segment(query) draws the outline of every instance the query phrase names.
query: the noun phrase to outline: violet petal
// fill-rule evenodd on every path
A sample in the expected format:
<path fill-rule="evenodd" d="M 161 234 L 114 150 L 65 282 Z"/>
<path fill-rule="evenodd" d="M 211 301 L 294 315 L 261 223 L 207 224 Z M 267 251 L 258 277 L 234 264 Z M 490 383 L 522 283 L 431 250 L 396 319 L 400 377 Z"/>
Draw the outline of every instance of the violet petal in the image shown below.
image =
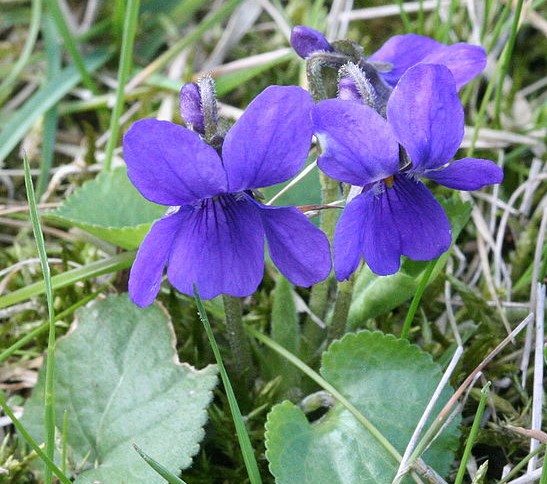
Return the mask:
<path fill-rule="evenodd" d="M 431 260 L 437 258 L 449 248 L 451 243 L 451 228 L 450 223 L 442 207 L 421 181 L 404 175 L 396 177 L 392 188 L 386 190 L 393 223 L 399 234 L 402 254 L 414 260 Z"/>
<path fill-rule="evenodd" d="M 488 185 L 501 183 L 503 179 L 503 170 L 492 161 L 484 159 L 466 158 L 455 161 L 443 169 L 425 172 L 424 176 L 441 184 L 450 188 L 469 191 L 476 190 Z"/>
<path fill-rule="evenodd" d="M 363 225 L 366 221 L 364 215 L 368 208 L 368 206 L 371 202 L 369 192 L 354 197 L 351 201 L 344 209 L 336 226 L 333 241 L 335 274 L 338 280 L 341 281 L 349 278 L 357 268 L 362 257 L 364 229 Z"/>
<path fill-rule="evenodd" d="M 145 307 L 152 303 L 160 290 L 162 277 L 175 236 L 189 213 L 181 208 L 177 213 L 163 218 L 154 223 L 140 246 L 130 272 L 128 289 L 131 300 L 140 307 Z"/>
<path fill-rule="evenodd" d="M 308 92 L 299 87 L 270 86 L 257 96 L 227 134 L 222 149 L 224 164 L 227 174 L 230 193 L 269 186 L 285 181 L 297 174 L 305 162 L 311 145 L 312 131 L 310 113 L 313 103 L 311 96 Z"/>
<path fill-rule="evenodd" d="M 427 56 L 446 46 L 430 38 L 414 34 L 407 34 L 403 35 L 396 35 L 387 40 L 382 47 L 368 58 L 369 61 L 387 63 L 393 64 L 393 69 L 388 72 L 382 72 L 381 76 L 391 87 L 395 86 L 403 74 L 411 67 L 420 62 Z"/>
<path fill-rule="evenodd" d="M 362 203 L 363 209 L 361 213 L 363 234 L 362 245 L 362 253 L 366 263 L 373 272 L 379 275 L 389 275 L 398 271 L 400 266 L 401 246 L 396 219 L 398 213 L 393 213 L 391 188 L 384 188 L 383 192 L 377 194 L 378 186 L 362 195 L 363 199 Z M 379 187 L 384 187 L 383 181 Z"/>
<path fill-rule="evenodd" d="M 456 43 L 433 51 L 422 60 L 423 63 L 434 64 L 441 64 L 448 67 L 455 79 L 457 90 L 459 89 L 483 71 L 486 65 L 486 52 L 482 47 L 465 43 Z"/>
<path fill-rule="evenodd" d="M 389 125 L 374 109 L 360 103 L 335 99 L 329 99 L 319 103 L 314 107 L 312 114 L 315 134 L 321 145 L 322 153 L 318 160 L 318 165 L 328 176 L 341 181 L 355 185 L 362 186 L 392 175 L 399 170 L 399 154 L 398 145 Z"/>
<path fill-rule="evenodd" d="M 289 281 L 299 286 L 308 287 L 325 279 L 331 271 L 331 258 L 329 242 L 325 234 L 310 222 L 305 215 L 295 207 L 271 207 L 263 205 L 258 205 L 269 249 L 270 257 L 282 274 L 286 276 Z"/>
<path fill-rule="evenodd" d="M 315 52 L 320 51 L 326 51 L 331 52 L 333 48 L 322 33 L 312 28 L 299 25 L 294 27 L 291 31 L 290 41 L 291 45 L 297 54 L 304 59 Z"/>
<path fill-rule="evenodd" d="M 167 270 L 168 279 L 174 287 L 184 294 L 193 296 L 193 284 L 195 284 L 202 299 L 210 299 L 220 294 L 225 294 L 240 297 L 248 296 L 256 290 L 263 276 L 264 268 L 264 232 L 257 207 L 244 196 L 222 195 L 215 199 L 203 200 L 200 207 L 195 207 L 187 222 L 179 231 L 173 244 Z"/>
<path fill-rule="evenodd" d="M 399 143 L 405 148 L 413 164 L 413 170 L 421 173 L 427 169 L 437 168 L 447 163 L 455 154 L 463 138 L 464 130 L 464 112 L 456 90 L 454 79 L 447 67 L 441 65 L 419 64 L 405 73 L 393 91 L 387 105 L 387 118 Z"/>
<path fill-rule="evenodd" d="M 153 119 L 145 119 L 135 122 L 123 138 L 124 156 L 128 169 L 128 177 L 144 197 L 153 202 L 169 206 L 179 206 L 201 199 L 217 195 L 226 191 L 227 183 L 221 161 L 215 150 L 203 142 L 196 133 L 170 122 Z"/>

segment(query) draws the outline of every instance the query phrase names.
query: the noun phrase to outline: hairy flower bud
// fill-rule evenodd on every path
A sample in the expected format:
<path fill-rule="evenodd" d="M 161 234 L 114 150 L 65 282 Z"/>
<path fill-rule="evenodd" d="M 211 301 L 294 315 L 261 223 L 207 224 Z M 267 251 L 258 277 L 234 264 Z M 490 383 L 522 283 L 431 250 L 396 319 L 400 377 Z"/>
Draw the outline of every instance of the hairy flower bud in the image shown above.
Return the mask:
<path fill-rule="evenodd" d="M 357 88 L 354 81 L 347 77 L 343 77 L 345 78 L 340 79 L 339 83 L 338 98 L 343 100 L 362 101 L 362 99 Z"/>
<path fill-rule="evenodd" d="M 180 92 L 180 102 L 179 104 L 181 117 L 185 124 L 198 133 L 203 134 L 205 130 L 204 123 L 204 116 L 201 101 L 201 96 L 199 88 L 197 84 L 193 82 L 184 84 Z"/>
<path fill-rule="evenodd" d="M 295 26 L 291 32 L 290 44 L 299 56 L 305 59 L 313 53 L 319 51 L 333 52 L 333 48 L 321 32 L 306 26 Z"/>

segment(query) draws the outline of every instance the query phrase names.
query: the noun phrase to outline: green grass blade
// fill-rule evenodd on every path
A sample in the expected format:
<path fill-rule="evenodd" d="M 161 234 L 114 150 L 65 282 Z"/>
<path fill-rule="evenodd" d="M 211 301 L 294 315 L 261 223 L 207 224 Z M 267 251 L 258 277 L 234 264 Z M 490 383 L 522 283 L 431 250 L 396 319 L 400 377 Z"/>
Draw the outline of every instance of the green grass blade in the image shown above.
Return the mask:
<path fill-rule="evenodd" d="M 105 158 L 103 166 L 103 171 L 110 171 L 113 153 L 118 140 L 120 128 L 119 121 L 123 109 L 125 88 L 132 66 L 132 58 L 134 42 L 138 19 L 140 0 L 128 0 L 125 12 L 125 17 L 118 75 L 115 104 L 112 112 L 110 126 L 110 134 L 105 152 Z"/>
<path fill-rule="evenodd" d="M 151 75 L 161 69 L 179 53 L 196 41 L 206 32 L 219 22 L 232 13 L 242 0 L 229 0 L 219 8 L 213 11 L 202 20 L 196 28 L 192 29 L 188 34 L 170 47 L 167 51 L 162 54 L 134 77 L 129 83 L 131 89 L 139 85 L 143 82 Z"/>
<path fill-rule="evenodd" d="M 425 26 L 425 14 L 423 6 L 423 0 L 418 0 L 419 5 L 417 19 L 417 34 L 423 35 L 425 34 L 424 30 Z"/>
<path fill-rule="evenodd" d="M 132 444 L 134 448 L 148 465 L 163 478 L 170 484 L 186 484 L 186 482 L 181 479 L 173 474 L 167 469 L 162 465 L 150 457 L 135 444 Z"/>
<path fill-rule="evenodd" d="M 45 245 L 45 242 L 42 230 L 34 193 L 34 189 L 32 179 L 30 173 L 30 167 L 28 159 L 25 154 L 23 159 L 24 171 L 24 176 L 26 191 L 29 207 L 29 214 L 40 261 L 43 277 L 48 309 L 48 320 L 52 323 L 54 319 L 53 298 L 53 291 L 51 281 L 51 277 Z"/>
<path fill-rule="evenodd" d="M 494 117 L 497 125 L 500 126 L 500 120 L 501 102 L 503 90 L 503 82 L 507 74 L 509 68 L 509 64 L 512 57 L 513 49 L 515 44 L 523 6 L 523 0 L 518 0 L 513 19 L 510 36 L 504 50 L 501 62 L 500 75 L 498 79 L 498 86 L 495 98 L 495 110 Z"/>
<path fill-rule="evenodd" d="M 11 421 L 17 430 L 23 437 L 36 453 L 44 462 L 49 470 L 56 475 L 63 484 L 72 484 L 70 480 L 64 474 L 46 454 L 40 447 L 34 439 L 33 439 L 13 413 L 2 395 L 0 395 L 0 406 Z"/>
<path fill-rule="evenodd" d="M 40 167 L 40 172 L 36 186 L 36 198 L 39 199 L 46 190 L 49 174 L 52 166 L 53 160 L 56 137 L 58 121 L 58 111 L 56 105 L 45 112 L 44 119 L 42 153 Z M 45 47 L 48 79 L 50 80 L 58 74 L 61 68 L 61 51 L 53 23 L 50 17 L 45 17 L 42 29 Z"/>
<path fill-rule="evenodd" d="M 459 6 L 456 0 L 451 0 L 450 4 L 448 8 L 447 18 L 442 22 L 440 30 L 440 34 L 438 34 L 437 39 L 446 44 L 449 40 L 449 36 L 450 30 L 454 25 L 453 18 L 455 12 Z"/>
<path fill-rule="evenodd" d="M 9 120 L 3 127 L 0 137 L 0 165 L 38 119 L 41 116 L 52 107 L 81 81 L 81 77 L 77 70 L 72 66 L 64 69 L 35 93 Z M 111 54 L 103 50 L 99 50 L 85 58 L 85 63 L 89 70 L 94 71 L 106 63 L 111 56 Z"/>
<path fill-rule="evenodd" d="M 295 55 L 291 52 L 287 53 L 269 62 L 254 66 L 235 72 L 229 73 L 216 77 L 215 80 L 216 92 L 219 97 L 226 95 L 260 74 L 273 68 L 274 67 L 287 62 Z"/>
<path fill-rule="evenodd" d="M 547 450 L 544 454 L 543 464 L 542 468 L 542 472 L 540 480 L 540 484 L 547 484 Z"/>
<path fill-rule="evenodd" d="M 48 310 L 49 332 L 46 365 L 46 369 L 44 403 L 44 415 L 46 454 L 53 462 L 55 447 L 55 419 L 54 396 L 54 364 L 55 342 L 55 321 L 53 301 L 53 290 L 51 281 L 51 277 L 42 229 L 36 203 L 28 158 L 25 155 L 23 159 L 25 184 L 29 208 L 29 212 L 42 270 Z M 45 480 L 46 484 L 52 483 L 52 471 L 50 467 L 45 465 Z"/>
<path fill-rule="evenodd" d="M 0 354 L 0 363 L 4 361 L 15 353 L 19 349 L 35 338 L 49 329 L 49 321 L 44 323 L 27 334 L 1 353 Z"/>
<path fill-rule="evenodd" d="M 224 366 L 220 352 L 212 331 L 207 315 L 200 297 L 194 285 L 194 295 L 199 315 L 204 327 L 212 348 L 226 392 L 236 430 L 239 443 L 249 478 L 251 484 L 261 484 L 262 482 L 255 456 L 250 441 L 233 389 Z"/>
<path fill-rule="evenodd" d="M 517 476 L 517 475 L 527 464 L 531 458 L 543 451 L 547 451 L 547 444 L 543 443 L 518 462 L 497 484 L 505 484 L 507 483 Z M 540 481 L 540 484 L 547 484 L 547 482 Z M 544 470 L 545 468 L 545 460 L 544 462 Z M 542 472 L 545 474 L 545 471 Z"/>
<path fill-rule="evenodd" d="M 430 261 L 420 280 L 419 285 L 410 306 L 409 310 L 405 319 L 400 337 L 403 339 L 408 339 L 408 335 L 410 331 L 411 324 L 413 320 L 424 292 L 431 276 L 439 259 L 435 259 Z"/>
<path fill-rule="evenodd" d="M 489 38 L 489 43 L 486 50 L 490 51 L 494 48 L 499 39 L 501 34 L 507 29 L 505 24 L 511 13 L 512 5 L 511 3 L 507 3 L 503 9 L 499 17 Z"/>
<path fill-rule="evenodd" d="M 396 0 L 395 2 L 399 7 L 401 21 L 403 22 L 404 29 L 404 33 L 409 33 L 413 32 L 413 30 L 411 22 L 409 17 L 404 7 L 404 5 L 403 0 Z"/>
<path fill-rule="evenodd" d="M 51 278 L 52 286 L 54 290 L 61 288 L 105 274 L 115 272 L 130 267 L 135 257 L 135 251 L 129 251 L 98 261 L 92 263 L 57 275 Z M 0 309 L 20 302 L 43 293 L 45 289 L 44 282 L 39 281 L 0 297 Z"/>
<path fill-rule="evenodd" d="M 63 44 L 69 53 L 80 75 L 85 87 L 94 93 L 98 93 L 99 91 L 90 74 L 90 71 L 77 47 L 75 39 L 70 31 L 57 0 L 46 0 L 47 6 L 52 16 L 58 31 L 63 40 Z"/>
<path fill-rule="evenodd" d="M 294 55 L 291 51 L 269 61 L 258 65 L 249 67 L 229 73 L 218 75 L 214 75 L 216 95 L 219 97 L 225 96 L 240 86 L 261 74 L 281 64 L 289 61 Z M 149 76 L 145 84 L 151 86 L 179 93 L 181 85 L 180 81 L 172 79 L 157 73 Z M 104 100 L 105 105 L 108 98 L 105 95 Z"/>
<path fill-rule="evenodd" d="M 9 73 L 0 85 L 0 105 L 2 105 L 4 100 L 8 97 L 17 78 L 27 63 L 34 47 L 39 31 L 42 6 L 42 0 L 32 0 L 32 6 L 30 24 L 26 35 L 26 39 L 24 47 L 15 65 L 10 69 Z"/>
<path fill-rule="evenodd" d="M 503 82 L 505 75 L 502 76 L 506 63 L 509 64 L 513 45 L 508 42 L 505 46 L 496 65 L 496 68 L 486 88 L 476 117 L 470 146 L 467 151 L 467 157 L 473 157 L 480 129 L 484 122 L 487 108 L 496 87 L 501 91 Z M 501 34 L 503 26 L 503 14 L 502 17 L 498 22 L 494 30 L 494 37 L 496 38 Z M 518 20 L 516 12 L 511 29 L 518 27 Z M 508 2 L 504 11 L 510 11 L 511 6 Z M 518 2 L 522 5 L 522 0 Z"/>
<path fill-rule="evenodd" d="M 117 48 L 120 48 L 122 44 L 123 32 L 125 9 L 126 0 L 114 0 L 112 3 L 112 15 L 111 13 L 112 26 L 111 31 L 114 37 L 114 41 Z"/>
<path fill-rule="evenodd" d="M 488 392 L 491 384 L 489 381 L 481 390 L 481 397 L 467 441 L 455 481 L 455 484 L 461 484 L 465 475 L 467 462 L 471 454 L 471 451 L 477 437 L 480 425 L 487 401 Z"/>

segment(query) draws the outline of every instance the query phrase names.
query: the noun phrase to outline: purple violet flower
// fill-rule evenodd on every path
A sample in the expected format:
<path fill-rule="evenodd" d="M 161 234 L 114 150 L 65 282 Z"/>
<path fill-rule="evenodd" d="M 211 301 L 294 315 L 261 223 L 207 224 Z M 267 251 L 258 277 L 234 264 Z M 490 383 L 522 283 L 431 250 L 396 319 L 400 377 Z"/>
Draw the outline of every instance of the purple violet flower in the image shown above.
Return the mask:
<path fill-rule="evenodd" d="M 298 25 L 294 27 L 291 31 L 290 43 L 297 54 L 304 59 L 313 53 L 319 51 L 333 52 L 333 48 L 322 33 L 310 27 Z"/>
<path fill-rule="evenodd" d="M 383 79 L 390 87 L 395 87 L 400 78 L 409 68 L 420 63 L 444 65 L 449 68 L 456 82 L 456 86 L 458 90 L 481 72 L 486 67 L 486 53 L 482 47 L 465 43 L 458 43 L 450 45 L 446 45 L 427 37 L 415 34 L 394 35 L 377 51 L 366 60 L 372 63 L 387 63 L 392 65 L 392 70 L 379 72 Z"/>
<path fill-rule="evenodd" d="M 464 131 L 464 112 L 457 94 L 454 78 L 448 68 L 441 65 L 419 64 L 405 73 L 391 94 L 387 106 L 387 121 L 370 107 L 358 102 L 330 99 L 318 103 L 312 112 L 315 132 L 323 151 L 318 161 L 319 168 L 333 178 L 344 182 L 363 187 L 363 191 L 349 202 L 341 216 L 334 233 L 334 260 L 336 276 L 340 280 L 347 279 L 357 269 L 362 256 L 373 272 L 380 275 L 389 275 L 398 271 L 401 255 L 417 260 L 430 260 L 439 256 L 449 248 L 451 241 L 451 227 L 444 210 L 418 177 L 423 176 L 451 188 L 462 190 L 475 190 L 490 184 L 501 183 L 503 176 L 502 170 L 490 160 L 466 158 L 447 164 L 455 154 L 462 140 Z"/>
<path fill-rule="evenodd" d="M 139 249 L 129 279 L 129 296 L 138 306 L 146 306 L 153 302 L 160 288 L 162 276 L 166 265 L 168 280 L 181 292 L 192 296 L 195 283 L 203 299 L 210 299 L 222 293 L 241 297 L 253 294 L 262 279 L 264 270 L 264 237 L 268 242 L 271 259 L 289 280 L 300 286 L 310 286 L 326 278 L 332 267 L 328 239 L 297 208 L 265 206 L 253 199 L 252 190 L 286 181 L 297 173 L 305 161 L 311 144 L 312 130 L 310 111 L 313 105 L 310 94 L 300 88 L 272 86 L 260 94 L 228 132 L 223 143 L 221 156 L 194 132 L 173 123 L 151 119 L 138 120 L 125 135 L 123 143 L 129 178 L 144 197 L 153 202 L 172 207 L 161 220 L 155 222 Z"/>

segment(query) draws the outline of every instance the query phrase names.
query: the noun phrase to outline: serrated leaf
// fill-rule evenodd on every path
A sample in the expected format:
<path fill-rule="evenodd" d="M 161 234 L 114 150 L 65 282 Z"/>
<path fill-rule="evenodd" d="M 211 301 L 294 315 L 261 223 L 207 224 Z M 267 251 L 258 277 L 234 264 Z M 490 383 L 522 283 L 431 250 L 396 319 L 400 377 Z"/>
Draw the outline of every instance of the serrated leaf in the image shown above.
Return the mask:
<path fill-rule="evenodd" d="M 160 219 L 167 208 L 145 200 L 132 184 L 128 178 L 124 167 L 120 167 L 110 172 L 102 172 L 96 178 L 85 183 L 63 202 L 57 210 L 49 212 L 46 216 L 81 228 L 102 239 L 126 249 L 133 249 L 137 248 L 155 220 Z"/>
<path fill-rule="evenodd" d="M 388 276 L 379 276 L 375 274 L 366 266 L 361 270 L 356 279 L 352 302 L 348 318 L 350 328 L 355 328 L 367 319 L 376 317 L 392 310 L 414 296 L 418 287 L 419 280 L 423 275 L 430 261 L 413 261 L 404 257 L 399 273 Z M 472 207 L 469 203 L 453 199 L 440 201 L 449 218 L 452 228 L 452 244 L 454 244 L 461 231 L 469 219 Z M 445 266 L 450 252 L 446 252 L 440 257 L 430 278 L 429 283 L 433 282 Z"/>
<path fill-rule="evenodd" d="M 175 340 L 173 329 L 164 312 L 157 305 L 142 309 L 135 307 L 125 295 L 108 298 L 78 312 L 76 320 L 69 334 L 58 340 L 56 351 L 55 384 L 56 425 L 61 429 L 65 410 L 68 416 L 68 430 L 66 438 L 73 464 L 85 462 L 84 471 L 76 478 L 78 483 L 102 482 L 163 483 L 163 479 L 140 458 L 133 448 L 134 443 L 153 455 L 160 456 L 162 465 L 174 474 L 190 465 L 192 456 L 197 453 L 206 420 L 206 408 L 212 397 L 211 389 L 216 385 L 216 368 L 211 366 L 199 371 L 186 364 L 179 363 L 174 346 Z M 44 372 L 40 371 L 39 381 L 25 407 L 23 423 L 38 441 L 43 441 L 43 410 Z"/>
<path fill-rule="evenodd" d="M 341 340 L 333 343 L 323 356 L 321 372 L 324 378 L 341 392 L 386 438 L 402 454 L 423 412 L 441 377 L 441 370 L 429 355 L 407 341 L 377 332 L 364 331 L 356 334 L 348 334 Z M 301 410 L 287 401 L 274 407 L 268 416 L 266 427 L 266 455 L 270 463 L 270 469 L 278 484 L 367 484 L 391 483 L 399 464 L 388 452 L 340 403 L 336 403 L 318 422 L 310 424 Z M 425 454 L 423 459 L 442 475 L 447 473 L 453 460 L 459 434 L 457 422 L 453 422 Z M 446 387 L 433 412 L 434 416 L 454 392 Z"/>

